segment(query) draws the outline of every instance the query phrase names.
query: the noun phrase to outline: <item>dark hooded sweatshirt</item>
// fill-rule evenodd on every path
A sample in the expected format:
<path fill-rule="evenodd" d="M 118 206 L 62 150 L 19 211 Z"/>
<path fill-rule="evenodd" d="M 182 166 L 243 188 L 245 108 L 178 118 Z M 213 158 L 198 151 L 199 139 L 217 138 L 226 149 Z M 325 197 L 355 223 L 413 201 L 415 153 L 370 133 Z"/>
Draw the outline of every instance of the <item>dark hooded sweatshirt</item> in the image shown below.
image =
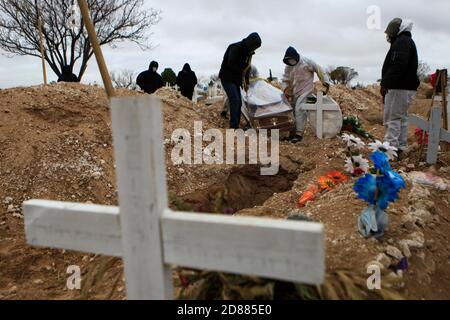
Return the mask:
<path fill-rule="evenodd" d="M 290 59 L 294 59 L 297 63 L 300 61 L 300 55 L 294 47 L 290 46 L 287 50 L 284 58 L 283 61 L 285 64 L 289 65 L 289 61 Z"/>
<path fill-rule="evenodd" d="M 183 68 L 183 69 L 178 75 L 177 80 L 177 84 L 180 88 L 181 94 L 185 97 L 191 100 L 192 100 L 194 89 L 197 84 L 198 80 L 195 73 L 192 71 L 190 65 L 186 63 Z"/>
<path fill-rule="evenodd" d="M 232 44 L 229 46 L 225 54 L 219 75 L 221 81 L 233 83 L 241 87 L 243 84 L 244 77 L 248 77 L 244 73 L 251 63 L 251 57 L 255 54 L 255 50 L 261 47 L 262 41 L 258 33 L 252 33 L 245 39 L 240 42 Z"/>
<path fill-rule="evenodd" d="M 162 77 L 156 72 L 152 69 L 159 66 L 157 62 L 156 61 L 152 61 L 150 65 L 149 70 L 142 72 L 137 78 L 137 83 L 142 90 L 148 94 L 152 94 L 156 92 L 156 91 L 164 86 L 163 80 Z"/>
<path fill-rule="evenodd" d="M 412 38 L 412 33 L 407 31 L 398 35 L 393 41 L 390 49 L 385 60 L 382 72 L 382 79 L 381 86 L 387 89 L 409 90 L 416 91 L 420 85 L 420 81 L 418 75 L 418 55 L 416 46 Z"/>
<path fill-rule="evenodd" d="M 64 66 L 62 70 L 62 75 L 58 78 L 58 82 L 79 82 L 79 81 L 78 77 L 74 74 L 73 75 L 72 68 L 69 66 Z"/>

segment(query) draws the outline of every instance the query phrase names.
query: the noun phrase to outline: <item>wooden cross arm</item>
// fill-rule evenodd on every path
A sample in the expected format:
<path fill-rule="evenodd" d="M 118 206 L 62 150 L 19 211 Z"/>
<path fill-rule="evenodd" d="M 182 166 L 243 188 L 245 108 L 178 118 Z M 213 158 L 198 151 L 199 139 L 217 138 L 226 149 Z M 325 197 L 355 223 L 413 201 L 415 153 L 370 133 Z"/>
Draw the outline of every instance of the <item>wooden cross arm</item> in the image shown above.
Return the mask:
<path fill-rule="evenodd" d="M 415 115 L 411 115 L 410 117 L 409 115 L 409 120 L 410 124 L 420 129 L 428 132 L 430 127 L 427 121 L 420 117 Z"/>
<path fill-rule="evenodd" d="M 449 142 L 450 144 L 450 132 L 443 129 L 441 129 L 441 141 Z"/>
<path fill-rule="evenodd" d="M 31 200 L 24 203 L 23 207 L 25 219 L 25 230 L 27 243 L 31 245 L 76 251 L 116 257 L 123 257 L 120 223 L 120 215 L 119 208 L 115 207 L 81 204 L 62 202 L 39 200 Z"/>
<path fill-rule="evenodd" d="M 166 209 L 162 219 L 162 225 L 164 260 L 166 264 L 193 268 L 252 275 L 287 281 L 311 284 L 318 284 L 324 282 L 325 268 L 325 261 L 323 228 L 322 224 L 244 217 L 238 217 L 185 213 L 176 213 Z M 71 250 L 119 257 L 123 256 L 119 208 L 93 205 L 85 205 L 39 200 L 32 200 L 24 203 L 24 208 L 27 242 L 31 245 Z"/>
<path fill-rule="evenodd" d="M 430 130 L 430 125 L 427 121 L 420 117 L 415 115 L 411 115 L 409 118 L 409 121 L 411 125 L 416 127 L 427 132 L 431 131 Z M 440 141 L 450 142 L 450 132 L 447 131 L 442 128 L 440 130 Z"/>
<path fill-rule="evenodd" d="M 219 271 L 238 274 L 256 275 L 273 279 L 312 284 L 318 284 L 324 282 L 325 266 L 323 227 L 321 224 L 257 218 L 217 215 L 203 215 L 188 213 L 175 213 L 168 210 L 163 217 L 163 232 L 164 254 L 166 263 L 193 268 Z"/>

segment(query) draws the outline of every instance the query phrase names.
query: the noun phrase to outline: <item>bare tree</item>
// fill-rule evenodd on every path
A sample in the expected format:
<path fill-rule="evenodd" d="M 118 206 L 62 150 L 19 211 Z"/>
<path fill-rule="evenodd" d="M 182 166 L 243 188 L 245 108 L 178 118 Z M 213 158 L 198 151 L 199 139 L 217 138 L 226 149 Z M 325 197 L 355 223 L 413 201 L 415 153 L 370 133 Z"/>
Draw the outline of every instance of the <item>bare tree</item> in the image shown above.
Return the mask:
<path fill-rule="evenodd" d="M 120 72 L 112 72 L 111 77 L 113 83 L 116 88 L 123 88 L 132 90 L 136 90 L 137 89 L 137 85 L 135 81 L 136 75 L 132 70 L 124 70 Z"/>
<path fill-rule="evenodd" d="M 86 70 L 88 62 L 93 55 L 93 51 L 81 16 L 75 17 L 71 16 L 70 10 L 76 1 L 72 0 L 0 0 L 0 48 L 7 52 L 10 56 L 17 55 L 41 57 L 37 24 L 39 17 L 41 18 L 45 51 L 44 58 L 57 76 L 61 76 L 62 68 L 67 65 L 73 69 L 76 63 L 81 63 L 77 78 L 81 80 Z M 153 9 L 142 9 L 144 5 L 144 0 L 88 0 L 92 18 L 101 45 L 109 45 L 113 47 L 120 41 L 130 41 L 136 43 L 143 49 L 151 47 L 147 44 L 150 27 L 159 22 L 161 13 Z"/>
<path fill-rule="evenodd" d="M 426 80 L 428 80 L 431 70 L 431 67 L 426 62 L 421 60 L 420 62 L 419 60 L 418 73 L 419 78 L 422 82 L 426 82 Z"/>

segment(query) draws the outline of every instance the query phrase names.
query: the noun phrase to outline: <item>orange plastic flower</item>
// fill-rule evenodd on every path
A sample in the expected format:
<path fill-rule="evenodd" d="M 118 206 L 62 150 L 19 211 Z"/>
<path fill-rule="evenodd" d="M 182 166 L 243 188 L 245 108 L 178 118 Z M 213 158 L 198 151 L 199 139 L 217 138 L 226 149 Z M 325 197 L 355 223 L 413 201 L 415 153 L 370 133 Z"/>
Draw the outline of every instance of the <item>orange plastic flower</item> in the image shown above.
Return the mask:
<path fill-rule="evenodd" d="M 349 179 L 349 177 L 341 172 L 339 171 L 333 171 L 329 173 L 328 173 L 327 177 L 333 180 L 334 184 L 336 185 L 344 183 L 348 181 Z"/>
<path fill-rule="evenodd" d="M 298 205 L 299 208 L 305 207 L 307 203 L 313 201 L 320 192 L 319 188 L 315 185 L 310 185 L 307 189 L 302 195 L 299 200 Z"/>
<path fill-rule="evenodd" d="M 321 189 L 325 191 L 329 191 L 333 189 L 336 185 L 335 181 L 331 178 L 328 176 L 323 176 L 318 179 L 318 182 Z"/>

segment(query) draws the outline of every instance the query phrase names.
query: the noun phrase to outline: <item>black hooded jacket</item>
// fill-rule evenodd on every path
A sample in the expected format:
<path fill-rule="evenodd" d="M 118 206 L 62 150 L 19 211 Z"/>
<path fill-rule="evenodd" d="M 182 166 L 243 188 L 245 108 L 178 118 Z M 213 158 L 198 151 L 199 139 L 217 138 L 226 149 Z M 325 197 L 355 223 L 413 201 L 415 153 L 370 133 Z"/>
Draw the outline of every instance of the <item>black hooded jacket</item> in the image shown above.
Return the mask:
<path fill-rule="evenodd" d="M 190 65 L 186 63 L 183 68 L 183 69 L 178 75 L 177 80 L 177 84 L 180 88 L 181 92 L 182 95 L 190 99 L 192 99 L 193 94 L 195 86 L 197 85 L 198 80 L 196 76 L 195 72 L 192 71 Z"/>
<path fill-rule="evenodd" d="M 69 66 L 64 66 L 62 69 L 62 75 L 58 78 L 58 82 L 79 82 L 79 81 L 78 77 L 74 74 L 73 75 L 72 68 Z"/>
<path fill-rule="evenodd" d="M 393 41 L 390 49 L 385 60 L 382 72 L 382 79 L 381 86 L 386 89 L 412 90 L 416 91 L 420 85 L 420 81 L 418 75 L 418 55 L 416 46 L 412 38 L 412 33 L 407 31 L 398 35 Z"/>
<path fill-rule="evenodd" d="M 261 47 L 262 41 L 260 37 L 257 33 L 251 33 L 247 38 L 240 42 L 232 44 L 229 46 L 225 54 L 219 75 L 219 77 L 222 81 L 235 83 L 239 86 L 243 86 L 243 78 L 248 75 L 244 75 L 245 70 L 250 65 L 252 56 L 255 54 L 255 50 Z"/>
<path fill-rule="evenodd" d="M 162 77 L 156 72 L 152 69 L 159 66 L 157 62 L 156 61 L 152 61 L 150 65 L 149 70 L 142 72 L 137 78 L 137 83 L 142 90 L 148 94 L 152 94 L 156 92 L 156 91 L 164 86 L 163 80 Z"/>
<path fill-rule="evenodd" d="M 289 65 L 289 61 L 290 59 L 294 59 L 298 63 L 300 60 L 300 55 L 294 47 L 290 46 L 287 50 L 284 58 L 283 61 L 285 64 Z"/>

